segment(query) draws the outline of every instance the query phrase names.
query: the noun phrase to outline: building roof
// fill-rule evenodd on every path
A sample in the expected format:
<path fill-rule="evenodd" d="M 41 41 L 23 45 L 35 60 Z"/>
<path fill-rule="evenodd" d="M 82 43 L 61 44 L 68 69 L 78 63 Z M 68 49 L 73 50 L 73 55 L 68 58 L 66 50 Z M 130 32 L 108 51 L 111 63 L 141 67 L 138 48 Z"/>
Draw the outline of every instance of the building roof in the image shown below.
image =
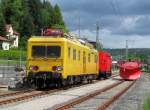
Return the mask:
<path fill-rule="evenodd" d="M 4 37 L 0 36 L 0 41 L 7 41 L 9 40 Z"/>
<path fill-rule="evenodd" d="M 13 34 L 15 35 L 19 35 L 19 33 L 14 31 Z"/>
<path fill-rule="evenodd" d="M 9 33 L 9 31 L 12 27 L 13 35 L 19 35 L 19 33 L 13 30 L 13 28 L 11 24 L 7 24 L 5 25 L 6 31 L 7 32 Z"/>

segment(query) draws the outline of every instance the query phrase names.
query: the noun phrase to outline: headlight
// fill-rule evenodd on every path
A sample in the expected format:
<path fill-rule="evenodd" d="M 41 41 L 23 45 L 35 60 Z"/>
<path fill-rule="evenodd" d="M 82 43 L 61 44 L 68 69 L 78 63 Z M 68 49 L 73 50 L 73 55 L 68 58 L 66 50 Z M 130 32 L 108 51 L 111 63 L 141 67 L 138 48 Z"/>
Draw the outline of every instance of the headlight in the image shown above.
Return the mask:
<path fill-rule="evenodd" d="M 63 68 L 60 66 L 53 66 L 52 69 L 54 71 L 61 71 Z"/>
<path fill-rule="evenodd" d="M 37 66 L 30 66 L 29 69 L 33 71 L 36 71 L 40 68 Z"/>

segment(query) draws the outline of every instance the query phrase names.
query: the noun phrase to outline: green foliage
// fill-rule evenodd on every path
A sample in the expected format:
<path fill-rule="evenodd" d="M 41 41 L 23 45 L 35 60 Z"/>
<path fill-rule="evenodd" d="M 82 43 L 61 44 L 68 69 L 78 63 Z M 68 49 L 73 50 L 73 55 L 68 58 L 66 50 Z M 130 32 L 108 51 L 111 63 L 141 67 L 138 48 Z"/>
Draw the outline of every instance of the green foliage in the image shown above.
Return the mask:
<path fill-rule="evenodd" d="M 29 7 L 27 8 L 29 8 L 29 12 L 33 19 L 34 30 L 34 34 L 36 35 L 40 35 L 42 27 L 42 20 L 40 15 L 41 15 L 42 4 L 40 0 L 28 0 L 28 2 L 27 2 Z"/>
<path fill-rule="evenodd" d="M 144 110 L 150 110 L 150 96 L 144 103 Z"/>
<path fill-rule="evenodd" d="M 55 29 L 59 29 L 64 30 L 62 31 L 68 33 L 69 31 L 64 25 L 56 24 L 51 27 Z"/>
<path fill-rule="evenodd" d="M 26 52 L 22 50 L 20 51 L 21 50 L 12 49 L 14 50 L 5 51 L 7 50 L 3 51 L 5 50 L 0 50 L 0 59 L 4 59 L 9 60 L 7 59 L 12 60 L 14 60 L 12 59 L 16 60 L 20 59 L 20 55 L 22 59 L 25 60 L 26 58 Z"/>
<path fill-rule="evenodd" d="M 16 30 L 18 30 L 20 26 L 19 25 L 20 18 L 22 17 L 23 13 L 22 9 L 22 5 L 21 0 L 2 0 L 2 10 L 3 8 L 4 17 L 6 21 L 7 24 L 12 24 L 13 28 Z"/>
<path fill-rule="evenodd" d="M 54 10 L 51 4 L 49 3 L 51 2 L 45 1 L 44 0 L 43 5 L 41 11 L 42 27 L 50 27 L 53 25 L 51 24 L 55 24 L 53 22 Z"/>
<path fill-rule="evenodd" d="M 0 36 L 5 36 L 6 33 L 5 33 L 5 19 L 4 19 L 4 16 L 3 16 L 2 9 L 0 8 Z M 1 6 L 0 6 L 1 7 Z"/>
<path fill-rule="evenodd" d="M 5 24 L 12 24 L 14 30 L 20 33 L 20 47 L 21 45 L 23 49 L 24 47 L 25 49 L 27 40 L 29 39 L 31 35 L 41 35 L 41 30 L 46 27 L 60 27 L 64 30 L 67 31 L 61 13 L 61 11 L 58 5 L 56 5 L 53 7 L 50 2 L 50 1 L 43 0 L 43 3 L 42 0 L 0 0 L 0 34 L 2 35 L 5 33 L 2 33 L 5 26 Z"/>
<path fill-rule="evenodd" d="M 61 29 L 65 32 L 68 33 L 69 31 L 66 27 L 64 22 L 62 16 L 59 6 L 56 4 L 54 7 L 54 13 L 53 17 L 52 22 L 53 23 L 52 28 Z"/>
<path fill-rule="evenodd" d="M 56 4 L 54 7 L 54 24 L 57 24 L 64 25 L 64 24 L 60 10 L 59 6 Z"/>
<path fill-rule="evenodd" d="M 129 59 L 134 59 L 132 60 L 136 59 L 139 60 L 144 63 L 146 63 L 150 62 L 150 48 L 135 48 L 131 49 L 128 49 L 128 53 Z M 126 50 L 124 49 L 104 49 L 104 50 L 109 52 L 113 57 L 114 59 L 112 60 L 117 60 L 124 59 L 125 60 L 126 59 L 125 54 Z"/>

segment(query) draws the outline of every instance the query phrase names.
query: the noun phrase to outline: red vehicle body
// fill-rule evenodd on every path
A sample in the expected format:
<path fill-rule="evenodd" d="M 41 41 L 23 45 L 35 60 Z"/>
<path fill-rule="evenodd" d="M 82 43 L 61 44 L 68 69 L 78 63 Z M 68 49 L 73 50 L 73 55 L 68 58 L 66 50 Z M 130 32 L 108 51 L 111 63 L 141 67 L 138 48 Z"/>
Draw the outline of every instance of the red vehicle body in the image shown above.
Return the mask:
<path fill-rule="evenodd" d="M 112 61 L 111 56 L 110 57 L 109 53 L 103 51 L 99 51 L 98 53 L 99 59 L 99 65 L 98 63 L 99 67 L 99 78 L 103 78 L 101 77 L 105 78 L 109 78 L 107 77 L 111 76 L 112 72 L 111 74 Z"/>
<path fill-rule="evenodd" d="M 130 62 L 128 61 L 124 62 L 123 62 L 119 64 L 118 64 L 120 71 L 120 77 L 126 80 L 135 80 L 140 78 L 141 72 L 140 68 L 141 64 L 139 62 L 131 61 Z"/>

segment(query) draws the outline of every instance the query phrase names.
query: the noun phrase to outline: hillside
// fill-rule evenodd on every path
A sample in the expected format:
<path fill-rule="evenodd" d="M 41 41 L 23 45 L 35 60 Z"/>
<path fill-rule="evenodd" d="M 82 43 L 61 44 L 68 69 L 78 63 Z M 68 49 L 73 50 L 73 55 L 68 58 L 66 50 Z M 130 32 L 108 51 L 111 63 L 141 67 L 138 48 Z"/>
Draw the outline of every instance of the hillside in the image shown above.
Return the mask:
<path fill-rule="evenodd" d="M 131 48 L 133 49 L 128 49 L 128 52 L 129 58 L 134 59 L 138 59 L 142 61 L 143 62 L 144 62 L 148 63 L 146 62 L 150 63 L 150 48 Z M 113 58 L 113 60 L 124 59 L 125 59 L 125 49 L 103 49 L 106 51 L 110 53 Z"/>

